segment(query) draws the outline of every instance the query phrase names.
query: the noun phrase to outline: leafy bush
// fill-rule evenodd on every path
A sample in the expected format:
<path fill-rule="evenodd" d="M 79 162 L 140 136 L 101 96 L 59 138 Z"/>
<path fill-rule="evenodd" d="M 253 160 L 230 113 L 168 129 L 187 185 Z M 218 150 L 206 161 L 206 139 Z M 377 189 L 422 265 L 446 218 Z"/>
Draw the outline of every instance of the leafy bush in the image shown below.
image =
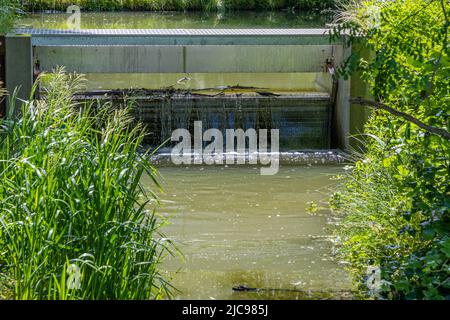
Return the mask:
<path fill-rule="evenodd" d="M 147 196 L 140 184 L 143 175 L 148 175 L 155 181 L 155 170 L 148 164 L 146 155 L 140 155 L 137 150 L 143 138 L 141 126 L 133 124 L 127 107 L 114 109 L 107 105 L 76 104 L 71 98 L 83 83 L 79 76 L 66 74 L 60 70 L 48 78 L 47 89 L 43 100 L 32 100 L 22 105 L 20 117 L 11 114 L 0 122 L 0 243 L 0 287 L 16 299 L 149 299 L 170 295 L 170 286 L 159 271 L 159 264 L 165 253 L 171 250 L 170 243 L 157 232 L 162 222 L 154 212 L 148 212 L 145 208 L 153 198 Z M 14 106 L 14 96 L 10 101 Z"/>
<path fill-rule="evenodd" d="M 356 162 L 347 180 L 332 198 L 332 204 L 337 211 L 345 215 L 342 225 L 337 231 L 341 241 L 341 252 L 344 259 L 350 262 L 350 269 L 360 288 L 364 291 L 367 266 L 380 266 L 383 287 L 380 293 L 382 297 L 401 299 L 450 299 L 450 178 L 450 141 L 444 136 L 417 126 L 403 118 L 376 109 L 366 126 L 364 142 L 367 149 Z M 355 52 L 340 71 L 341 77 L 355 70 L 352 65 L 363 74 L 365 81 L 370 84 L 372 96 L 385 105 L 410 115 L 427 126 L 444 132 L 450 129 L 450 49 L 448 42 L 450 6 L 447 1 L 406 0 L 402 1 L 363 1 L 359 8 L 346 15 L 334 31 L 338 34 L 343 30 L 350 35 L 350 43 L 360 42 L 372 51 L 372 59 L 365 60 L 361 52 Z M 378 10 L 379 15 L 367 14 Z"/>

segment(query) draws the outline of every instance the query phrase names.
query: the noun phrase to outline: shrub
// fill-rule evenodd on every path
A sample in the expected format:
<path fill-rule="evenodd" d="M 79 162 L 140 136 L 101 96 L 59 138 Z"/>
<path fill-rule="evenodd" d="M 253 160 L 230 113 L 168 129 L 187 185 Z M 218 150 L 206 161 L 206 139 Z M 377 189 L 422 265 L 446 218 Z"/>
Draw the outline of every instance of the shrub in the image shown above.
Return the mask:
<path fill-rule="evenodd" d="M 152 199 L 140 184 L 143 175 L 148 175 L 155 181 L 156 170 L 147 162 L 146 154 L 140 155 L 138 148 L 143 138 L 141 126 L 133 123 L 127 107 L 115 109 L 108 105 L 76 104 L 71 97 L 82 85 L 82 78 L 59 71 L 49 77 L 44 99 L 22 103 L 20 115 L 9 114 L 8 118 L 1 121 L 0 142 L 0 251 L 0 286 L 8 289 L 14 299 L 152 299 L 170 295 L 171 287 L 161 274 L 159 264 L 164 255 L 171 250 L 170 243 L 159 234 L 158 229 L 163 221 L 159 220 L 155 212 L 145 210 Z M 14 96 L 9 102 L 14 106 Z"/>

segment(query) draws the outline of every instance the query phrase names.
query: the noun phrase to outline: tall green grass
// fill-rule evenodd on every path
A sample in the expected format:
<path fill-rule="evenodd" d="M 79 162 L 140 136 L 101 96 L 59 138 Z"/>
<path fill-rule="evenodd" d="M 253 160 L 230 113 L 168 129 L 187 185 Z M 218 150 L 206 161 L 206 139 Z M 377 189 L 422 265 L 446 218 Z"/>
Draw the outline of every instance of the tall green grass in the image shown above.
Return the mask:
<path fill-rule="evenodd" d="M 21 0 L 0 0 L 0 35 L 5 34 L 14 26 L 14 23 L 19 16 L 23 13 L 21 4 Z"/>
<path fill-rule="evenodd" d="M 31 11 L 46 10 L 58 10 L 65 11 L 69 5 L 75 4 L 80 6 L 84 10 L 100 10 L 104 11 L 123 10 L 138 10 L 161 11 L 181 11 L 185 10 L 198 11 L 237 10 L 270 10 L 293 9 L 319 9 L 328 8 L 334 5 L 335 0 L 125 0 L 121 1 L 117 0 L 60 0 L 56 1 L 52 0 L 32 0 L 26 2 L 26 9 Z"/>
<path fill-rule="evenodd" d="M 170 296 L 172 288 L 163 276 L 159 268 L 162 257 L 171 251 L 171 244 L 157 231 L 163 221 L 159 219 L 154 211 L 147 211 L 148 203 L 156 200 L 152 194 L 148 195 L 140 184 L 142 176 L 149 175 L 155 182 L 155 169 L 150 166 L 145 155 L 139 154 L 138 149 L 144 136 L 142 127 L 134 123 L 127 108 L 113 108 L 109 105 L 77 104 L 72 100 L 73 94 L 83 86 L 82 77 L 58 71 L 49 77 L 44 99 L 23 103 L 17 115 L 12 112 L 0 124 L 0 288 L 4 296 L 16 299 L 154 299 Z M 9 101 L 13 107 L 16 101 L 13 96 Z"/>

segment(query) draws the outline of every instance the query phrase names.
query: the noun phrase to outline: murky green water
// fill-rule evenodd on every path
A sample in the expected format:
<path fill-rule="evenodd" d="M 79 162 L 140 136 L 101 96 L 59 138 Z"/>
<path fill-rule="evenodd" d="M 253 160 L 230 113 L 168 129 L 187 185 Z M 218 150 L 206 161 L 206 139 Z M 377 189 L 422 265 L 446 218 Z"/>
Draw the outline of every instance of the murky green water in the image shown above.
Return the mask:
<path fill-rule="evenodd" d="M 324 27 L 326 23 L 330 22 L 330 14 L 309 13 L 259 12 L 238 12 L 224 14 L 188 12 L 189 13 L 175 12 L 160 13 L 150 12 L 81 12 L 81 29 L 149 29 L 172 28 L 315 28 Z M 35 28 L 67 28 L 67 20 L 70 15 L 65 13 L 51 14 L 40 13 L 38 14 L 33 14 L 21 20 L 21 25 L 31 26 Z"/>
<path fill-rule="evenodd" d="M 348 291 L 350 284 L 342 266 L 333 259 L 330 232 L 334 220 L 328 210 L 320 210 L 315 216 L 306 211 L 308 201 L 325 201 L 330 188 L 335 182 L 329 178 L 342 171 L 339 166 L 283 166 L 277 176 L 260 176 L 257 168 L 239 166 L 227 167 L 192 166 L 188 167 L 161 167 L 162 183 L 166 192 L 162 197 L 163 206 L 159 211 L 166 215 L 171 215 L 170 224 L 164 230 L 165 234 L 174 240 L 185 257 L 183 262 L 180 258 L 169 258 L 164 267 L 174 276 L 173 283 L 181 292 L 175 296 L 180 299 L 268 299 L 346 298 L 349 294 L 342 294 L 341 290 Z M 266 291 L 257 293 L 232 291 L 232 287 L 239 285 L 261 288 L 301 290 L 305 292 Z"/>

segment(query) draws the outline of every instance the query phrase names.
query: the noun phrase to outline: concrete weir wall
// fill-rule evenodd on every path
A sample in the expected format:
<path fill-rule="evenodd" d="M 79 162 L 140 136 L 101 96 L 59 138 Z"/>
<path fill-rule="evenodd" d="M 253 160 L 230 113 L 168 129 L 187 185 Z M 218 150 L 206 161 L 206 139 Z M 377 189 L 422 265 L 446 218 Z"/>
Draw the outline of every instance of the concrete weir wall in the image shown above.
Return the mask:
<path fill-rule="evenodd" d="M 262 45 L 221 45 L 189 46 L 145 45 L 107 46 L 39 46 L 35 48 L 34 54 L 36 58 L 40 60 L 43 70 L 51 70 L 59 65 L 64 65 L 68 71 L 75 71 L 85 73 L 220 73 L 255 73 L 270 72 L 277 73 L 300 72 L 323 72 L 325 61 L 339 51 L 339 46 L 323 45 L 318 46 L 300 45 L 282 45 L 278 46 Z"/>
<path fill-rule="evenodd" d="M 33 84 L 33 57 L 31 41 L 32 40 L 30 35 L 6 35 L 5 40 L 6 51 L 5 58 L 5 69 L 6 87 L 9 93 L 13 93 L 17 89 L 17 98 L 24 100 L 28 100 Z"/>
<path fill-rule="evenodd" d="M 327 29 L 238 29 L 192 30 L 184 29 L 162 30 L 49 30 L 21 29 L 7 36 L 6 51 L 6 85 L 11 92 L 18 85 L 22 86 L 21 97 L 25 99 L 30 91 L 33 79 L 33 60 L 40 60 L 41 71 L 50 71 L 57 66 L 65 66 L 67 71 L 92 74 L 186 74 L 203 73 L 230 74 L 234 73 L 261 74 L 326 73 L 326 61 L 332 58 L 337 66 L 352 52 L 350 48 L 345 49 L 342 39 L 331 44 Z M 332 126 L 332 140 L 335 146 L 346 150 L 349 146 L 350 112 L 349 98 L 351 90 L 351 80 L 339 80 Z"/>

